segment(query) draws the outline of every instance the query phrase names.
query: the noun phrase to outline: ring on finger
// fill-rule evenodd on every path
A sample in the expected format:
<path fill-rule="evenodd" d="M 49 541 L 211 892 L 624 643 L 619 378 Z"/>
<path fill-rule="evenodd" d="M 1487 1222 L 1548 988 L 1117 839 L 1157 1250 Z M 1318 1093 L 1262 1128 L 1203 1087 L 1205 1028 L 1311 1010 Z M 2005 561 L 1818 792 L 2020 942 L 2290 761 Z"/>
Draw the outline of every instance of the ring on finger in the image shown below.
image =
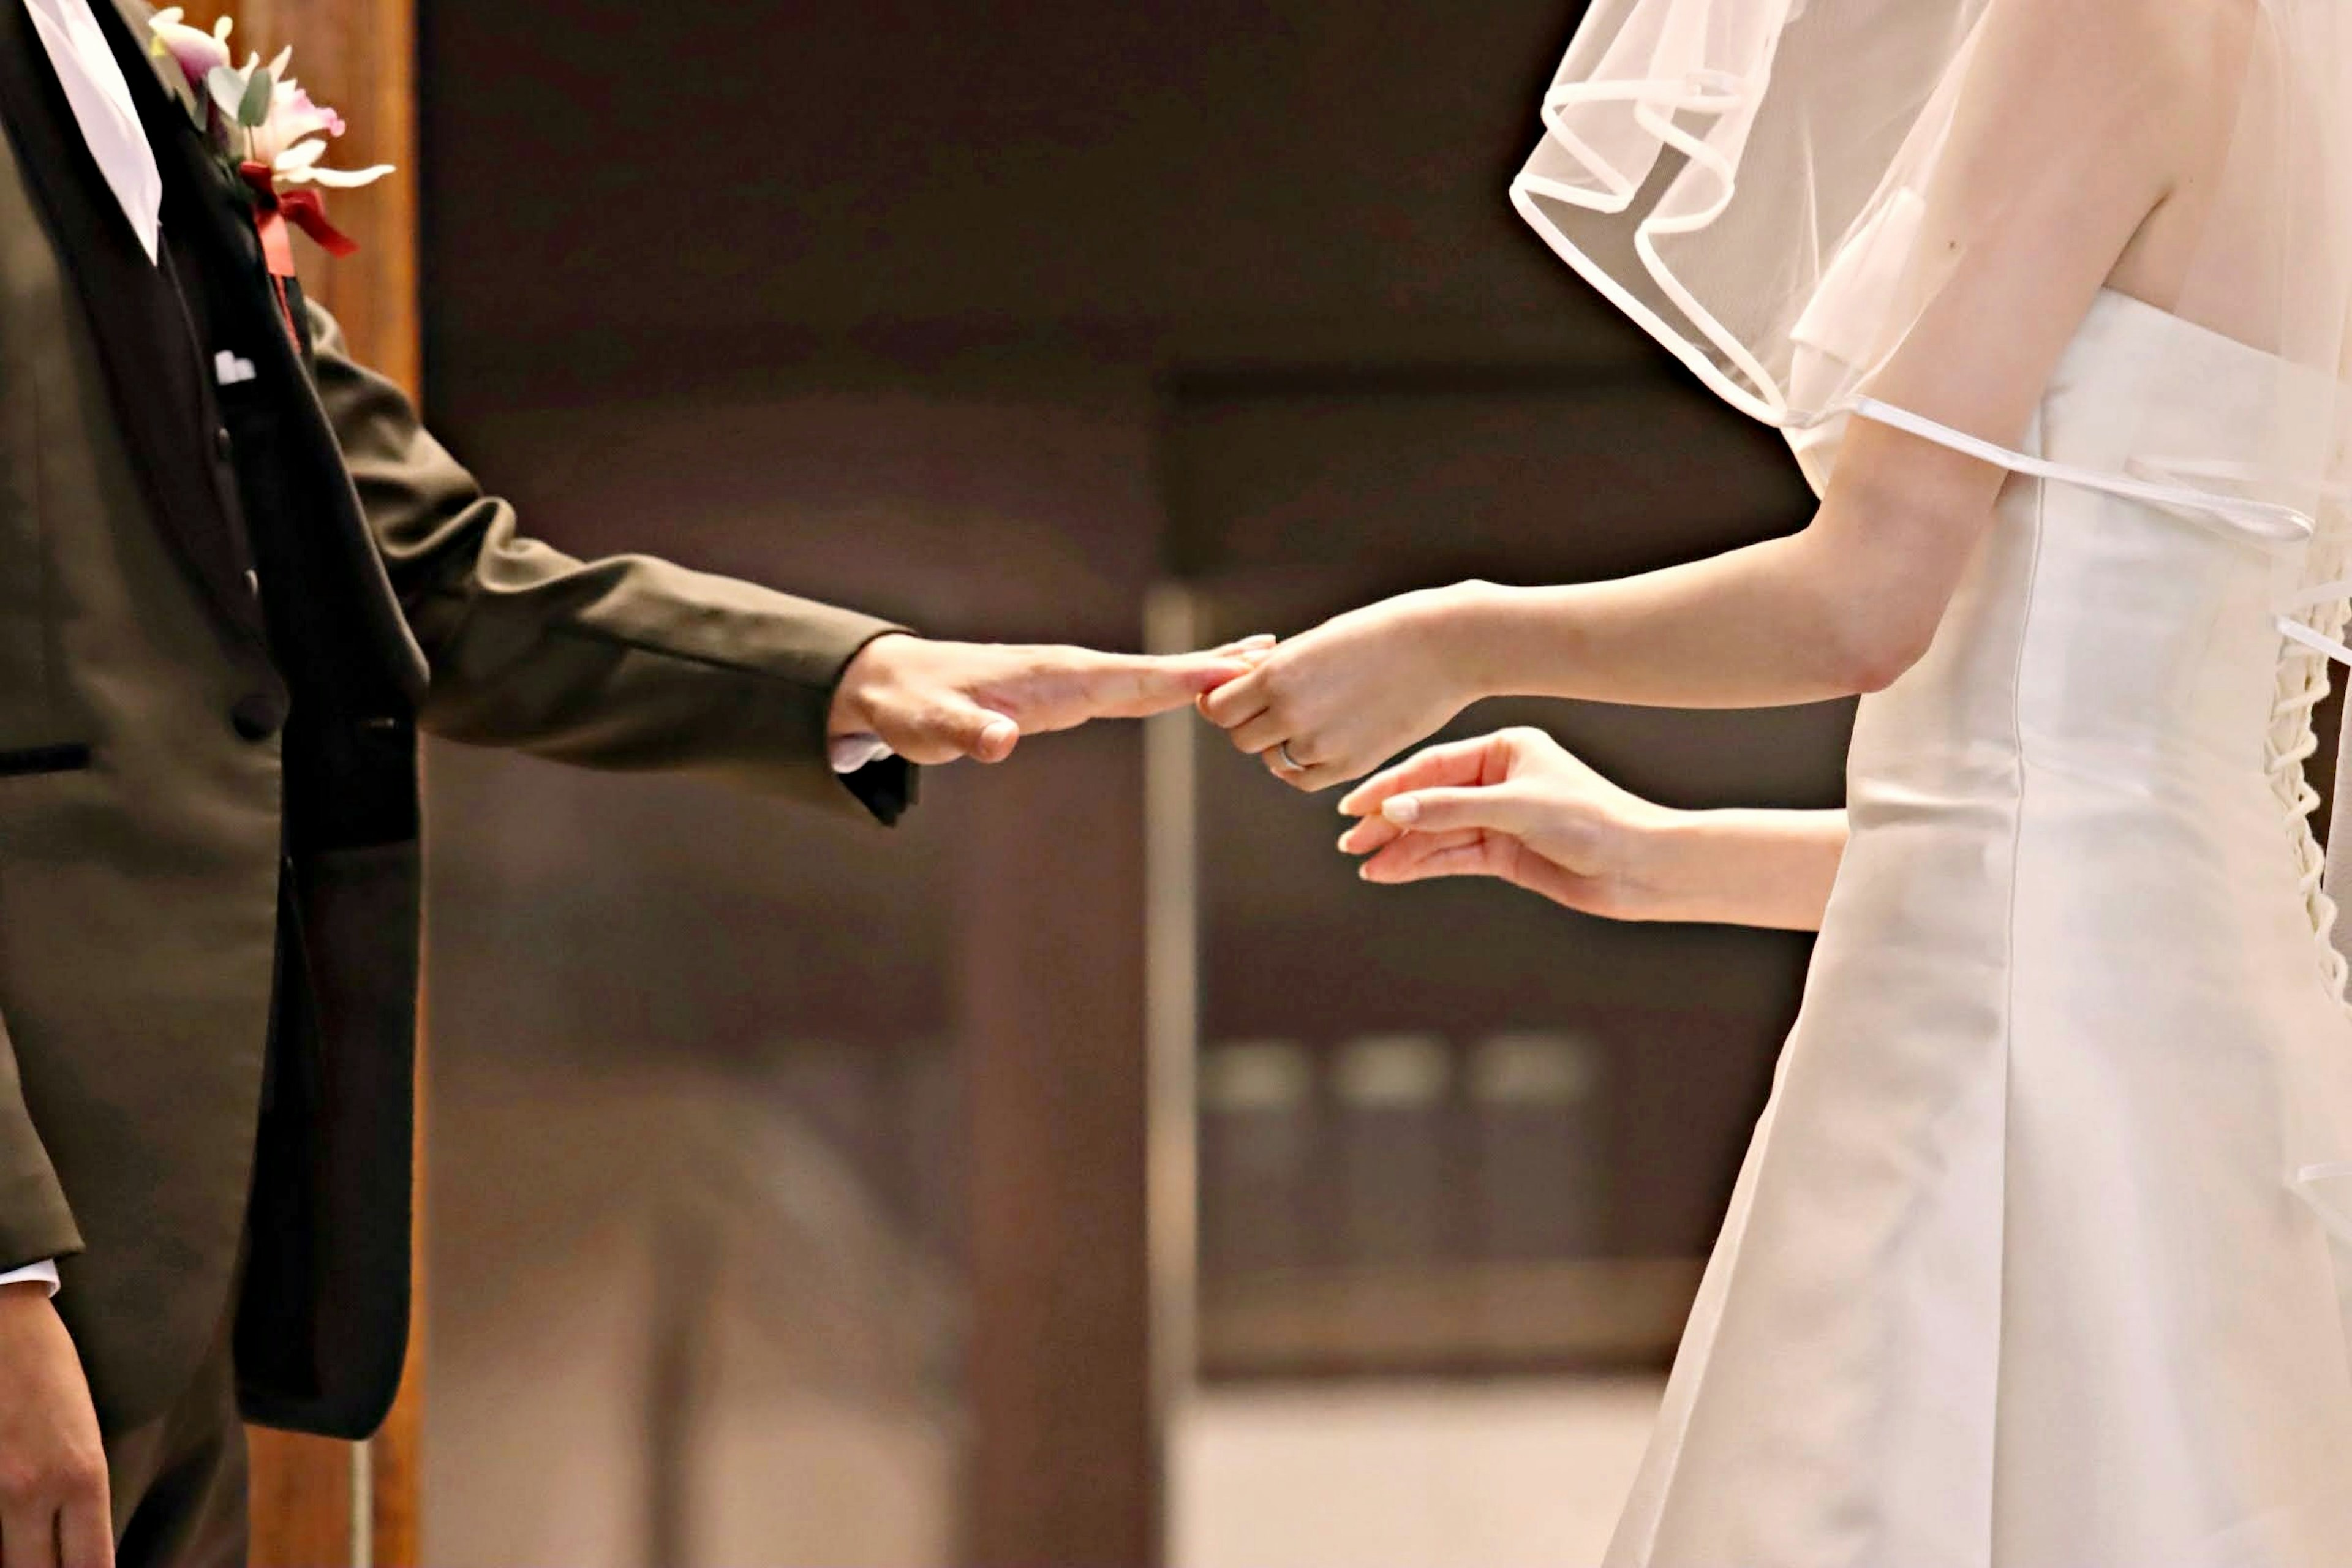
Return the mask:
<path fill-rule="evenodd" d="M 1307 766 L 1301 762 L 1292 753 L 1288 740 L 1277 743 L 1276 753 L 1283 766 L 1293 772 L 1305 772 Z"/>

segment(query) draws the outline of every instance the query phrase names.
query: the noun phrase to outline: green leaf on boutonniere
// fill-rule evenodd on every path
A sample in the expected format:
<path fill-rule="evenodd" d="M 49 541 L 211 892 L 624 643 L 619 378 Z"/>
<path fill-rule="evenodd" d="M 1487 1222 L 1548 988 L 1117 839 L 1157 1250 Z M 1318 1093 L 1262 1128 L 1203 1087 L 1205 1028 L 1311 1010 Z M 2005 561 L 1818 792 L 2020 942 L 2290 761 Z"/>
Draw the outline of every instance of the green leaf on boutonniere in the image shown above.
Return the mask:
<path fill-rule="evenodd" d="M 241 106 L 247 91 L 247 84 L 241 73 L 226 66 L 217 66 L 206 74 L 206 87 L 213 102 L 223 115 L 235 119 L 240 115 Z"/>
<path fill-rule="evenodd" d="M 253 73 L 237 110 L 237 122 L 248 130 L 261 126 L 267 119 L 274 97 L 275 79 L 269 70 L 257 68 Z"/>

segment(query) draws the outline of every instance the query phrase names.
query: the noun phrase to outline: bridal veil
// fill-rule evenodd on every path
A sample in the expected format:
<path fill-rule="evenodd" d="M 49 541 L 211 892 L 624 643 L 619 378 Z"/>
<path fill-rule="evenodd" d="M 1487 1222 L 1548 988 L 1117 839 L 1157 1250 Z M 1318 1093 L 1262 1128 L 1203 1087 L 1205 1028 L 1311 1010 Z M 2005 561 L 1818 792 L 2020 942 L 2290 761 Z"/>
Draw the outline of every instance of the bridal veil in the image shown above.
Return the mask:
<path fill-rule="evenodd" d="M 1512 187 L 1513 203 L 1557 254 L 1734 406 L 1784 431 L 1817 488 L 1825 482 L 1839 426 L 1857 416 L 1893 425 L 2046 483 L 2092 486 L 2155 505 L 2272 558 L 2282 654 L 2266 759 L 2318 940 L 2337 924 L 2329 892 L 2352 889 L 2352 744 L 2337 768 L 2333 876 L 2307 824 L 2317 799 L 2302 776 L 2330 658 L 2352 663 L 2343 640 L 2352 567 L 2352 400 L 2346 397 L 2352 310 L 2352 5 L 2341 0 L 1594 0 L 1542 103 L 1543 137 Z M 2259 352 L 2263 370 L 2228 387 L 2231 416 L 2200 425 L 2168 399 L 2112 407 L 2121 462 L 2096 469 L 2045 462 L 2014 401 L 1988 397 L 1979 381 L 2021 372 L 2004 358 L 2009 294 L 1984 280 L 2033 263 L 2074 205 L 2105 191 L 2119 135 L 2153 114 L 2193 130 L 2210 173 L 2155 195 L 2172 207 L 2163 296 L 2144 302 Z M 2352 1236 L 2352 1063 L 2312 1061 L 2307 1102 L 2290 1112 L 2294 1177 L 2341 1236 Z M 2047 133 L 2021 142 L 1954 132 L 2012 97 L 2027 82 Z M 2036 5 L 2083 45 L 2019 58 L 2000 24 Z M 2051 303 L 2078 319 L 2094 302 L 2088 290 Z M 2345 959 L 2328 952 L 2324 976 L 2342 992 Z M 2352 953 L 2352 919 L 2334 940 Z M 2250 458 L 2243 431 L 2264 432 Z"/>

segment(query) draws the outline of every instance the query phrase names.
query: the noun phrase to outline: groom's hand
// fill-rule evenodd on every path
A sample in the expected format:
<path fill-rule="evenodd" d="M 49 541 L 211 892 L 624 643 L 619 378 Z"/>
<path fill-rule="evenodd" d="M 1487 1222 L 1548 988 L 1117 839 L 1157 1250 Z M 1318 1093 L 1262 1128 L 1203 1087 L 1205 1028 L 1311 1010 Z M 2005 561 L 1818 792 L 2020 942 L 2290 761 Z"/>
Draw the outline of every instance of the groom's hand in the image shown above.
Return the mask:
<path fill-rule="evenodd" d="M 0 1568 L 108 1568 L 114 1559 L 106 1461 L 89 1391 L 75 1348 L 41 1284 L 0 1285 Z"/>
<path fill-rule="evenodd" d="M 1010 755 L 1022 736 L 1070 729 L 1094 719 L 1138 719 L 1180 708 L 1251 670 L 1255 657 L 1274 639 L 1255 637 L 1202 653 L 1163 657 L 1111 654 L 1076 647 L 947 642 L 893 633 L 870 643 L 850 664 L 835 693 L 828 730 L 833 738 L 871 734 L 908 761 L 930 764 L 965 759 L 994 763 Z"/>

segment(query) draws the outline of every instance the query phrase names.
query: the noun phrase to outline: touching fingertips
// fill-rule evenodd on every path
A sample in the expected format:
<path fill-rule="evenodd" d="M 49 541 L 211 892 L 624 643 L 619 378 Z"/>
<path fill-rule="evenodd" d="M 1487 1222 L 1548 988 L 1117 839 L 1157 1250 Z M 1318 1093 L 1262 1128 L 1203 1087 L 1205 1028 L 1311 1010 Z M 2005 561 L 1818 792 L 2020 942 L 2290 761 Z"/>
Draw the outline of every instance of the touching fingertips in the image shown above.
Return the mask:
<path fill-rule="evenodd" d="M 1193 674 L 1190 679 L 1194 689 L 1205 693 L 1212 692 L 1248 674 L 1253 667 L 1246 661 L 1236 660 L 1206 667 Z"/>
<path fill-rule="evenodd" d="M 1213 721 L 1224 728 L 1240 721 L 1253 711 L 1252 707 L 1242 700 L 1250 682 L 1245 676 L 1220 687 L 1205 700 L 1202 711 Z"/>

